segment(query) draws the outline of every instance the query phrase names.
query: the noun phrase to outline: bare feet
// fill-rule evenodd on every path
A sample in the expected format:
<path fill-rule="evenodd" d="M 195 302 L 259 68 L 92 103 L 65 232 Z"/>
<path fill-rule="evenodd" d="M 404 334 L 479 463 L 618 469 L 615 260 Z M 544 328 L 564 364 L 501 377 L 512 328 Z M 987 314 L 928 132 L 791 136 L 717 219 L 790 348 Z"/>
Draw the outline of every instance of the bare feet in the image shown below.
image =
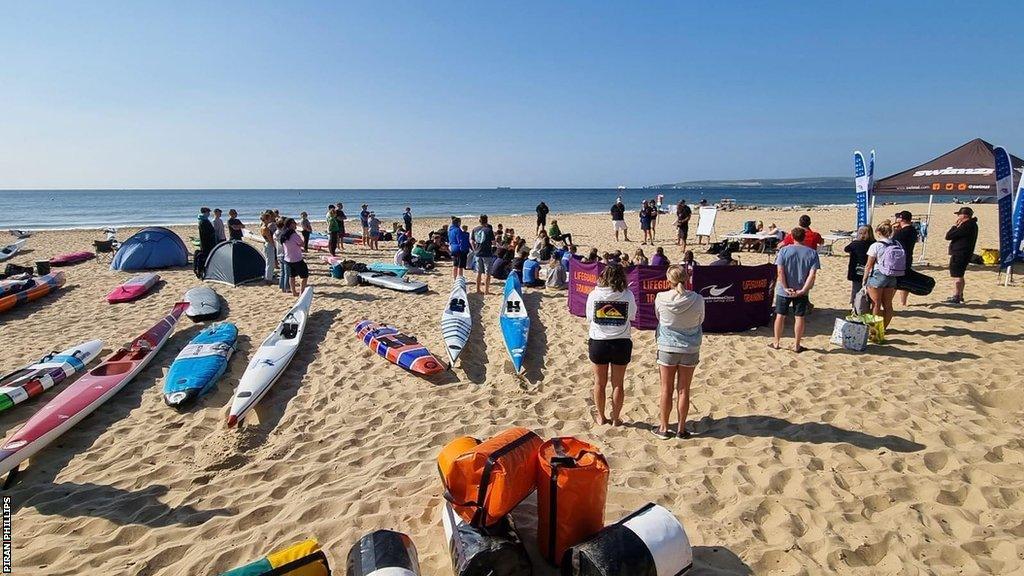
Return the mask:
<path fill-rule="evenodd" d="M 769 344 L 768 343 L 768 347 L 775 350 L 781 350 L 781 346 L 779 342 L 774 342 Z"/>
<path fill-rule="evenodd" d="M 609 423 L 608 419 L 603 416 L 596 413 L 591 414 L 594 421 L 597 425 L 605 425 Z"/>

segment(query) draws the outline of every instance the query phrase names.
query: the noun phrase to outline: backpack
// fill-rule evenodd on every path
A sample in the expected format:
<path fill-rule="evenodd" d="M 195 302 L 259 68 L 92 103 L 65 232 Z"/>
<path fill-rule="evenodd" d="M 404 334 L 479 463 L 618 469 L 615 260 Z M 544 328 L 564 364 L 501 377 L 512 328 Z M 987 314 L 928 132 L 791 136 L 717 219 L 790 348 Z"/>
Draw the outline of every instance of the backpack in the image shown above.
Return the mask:
<path fill-rule="evenodd" d="M 903 277 L 906 273 L 906 263 L 907 261 L 905 249 L 897 242 L 888 242 L 885 246 L 879 253 L 876 258 L 876 268 L 883 274 L 893 277 Z"/>

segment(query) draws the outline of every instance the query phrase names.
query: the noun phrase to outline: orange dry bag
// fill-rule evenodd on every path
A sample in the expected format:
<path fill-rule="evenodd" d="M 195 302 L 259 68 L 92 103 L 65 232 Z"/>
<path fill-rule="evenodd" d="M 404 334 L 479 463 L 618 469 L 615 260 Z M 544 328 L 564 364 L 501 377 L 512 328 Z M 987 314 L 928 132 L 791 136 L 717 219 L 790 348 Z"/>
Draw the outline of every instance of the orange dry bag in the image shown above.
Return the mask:
<path fill-rule="evenodd" d="M 578 544 L 602 529 L 609 474 L 608 462 L 595 446 L 571 437 L 549 439 L 538 450 L 537 484 L 538 496 L 538 547 L 545 559 L 557 566 L 565 550 Z"/>
<path fill-rule="evenodd" d="M 536 454 L 542 442 L 539 436 L 526 428 L 517 427 L 508 430 L 474 447 L 468 438 L 458 438 L 443 449 L 438 458 L 444 489 L 444 497 L 465 521 L 476 527 L 489 527 L 498 522 L 535 489 L 537 461 Z"/>

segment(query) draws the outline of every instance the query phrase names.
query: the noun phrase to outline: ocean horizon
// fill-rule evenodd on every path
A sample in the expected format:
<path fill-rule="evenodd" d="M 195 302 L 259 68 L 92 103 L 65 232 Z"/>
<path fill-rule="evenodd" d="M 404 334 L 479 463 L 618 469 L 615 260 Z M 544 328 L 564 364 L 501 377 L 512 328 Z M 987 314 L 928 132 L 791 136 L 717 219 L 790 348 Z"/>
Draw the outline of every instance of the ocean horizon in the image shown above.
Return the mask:
<path fill-rule="evenodd" d="M 347 218 L 355 218 L 364 202 L 384 221 L 398 220 L 407 205 L 412 207 L 414 217 L 474 216 L 480 214 L 505 215 L 532 214 L 539 201 L 545 201 L 553 213 L 599 213 L 607 211 L 619 195 L 629 210 L 635 210 L 643 200 L 664 195 L 664 206 L 671 209 L 681 198 L 694 205 L 703 199 L 712 204 L 726 198 L 735 200 L 737 204 L 767 207 L 853 206 L 856 197 L 853 189 L 750 188 L 662 189 L 527 188 L 441 189 L 142 189 L 138 190 L 86 189 L 0 190 L 0 202 L 5 208 L 0 214 L 0 228 L 36 230 L 89 229 L 106 227 L 187 225 L 194 222 L 201 205 L 224 210 L 236 209 L 243 222 L 255 221 L 264 209 L 279 209 L 283 214 L 296 215 L 305 210 L 312 221 L 323 220 L 328 204 L 343 203 Z M 887 202 L 927 201 L 927 196 L 886 197 Z"/>

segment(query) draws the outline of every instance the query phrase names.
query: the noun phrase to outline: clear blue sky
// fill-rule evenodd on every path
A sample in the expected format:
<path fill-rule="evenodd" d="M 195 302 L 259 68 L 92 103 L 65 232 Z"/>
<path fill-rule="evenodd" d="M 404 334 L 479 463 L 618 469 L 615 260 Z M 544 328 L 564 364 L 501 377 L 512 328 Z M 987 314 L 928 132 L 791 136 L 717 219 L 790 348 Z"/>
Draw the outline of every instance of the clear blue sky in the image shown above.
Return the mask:
<path fill-rule="evenodd" d="M 18 2 L 5 5 L 0 27 L 0 188 L 67 187 L 347 187 L 635 186 L 692 179 L 850 175 L 853 149 L 877 149 L 881 175 L 904 169 L 978 136 L 1024 155 L 1024 22 L 1020 3 L 855 2 L 811 3 L 377 2 Z"/>

